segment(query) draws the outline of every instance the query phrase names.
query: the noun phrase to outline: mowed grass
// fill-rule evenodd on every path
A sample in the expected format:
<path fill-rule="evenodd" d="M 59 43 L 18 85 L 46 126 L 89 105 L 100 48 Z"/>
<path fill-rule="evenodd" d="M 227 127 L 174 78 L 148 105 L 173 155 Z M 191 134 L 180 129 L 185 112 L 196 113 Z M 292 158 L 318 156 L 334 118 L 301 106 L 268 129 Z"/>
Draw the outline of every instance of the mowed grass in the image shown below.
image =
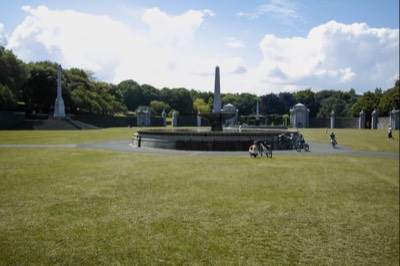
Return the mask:
<path fill-rule="evenodd" d="M 330 143 L 329 135 L 332 130 L 334 131 L 338 145 L 343 145 L 354 150 L 369 151 L 397 152 L 399 152 L 399 130 L 393 130 L 393 134 L 394 140 L 387 140 L 387 130 L 353 129 L 329 129 L 325 135 L 325 129 L 321 128 L 317 129 L 313 128 L 314 129 L 305 128 L 307 129 L 299 129 L 300 133 L 302 133 L 307 141 L 311 140 L 316 141 Z"/>
<path fill-rule="evenodd" d="M 0 144 L 67 144 L 90 143 L 112 140 L 117 140 L 130 139 L 138 128 L 109 128 L 105 129 L 83 130 L 0 130 Z"/>
<path fill-rule="evenodd" d="M 241 157 L 207 157 L 144 155 L 83 149 L 55 148 L 10 149 L 0 148 L 0 265 L 119 265 L 330 265 L 399 265 L 399 159 L 346 156 L 281 156 L 270 159 Z M 0 144 L 60 144 L 83 143 L 130 138 L 137 128 L 115 128 L 110 129 L 79 131 L 0 131 Z M 399 152 L 399 133 L 394 131 L 395 141 L 387 141 L 386 130 L 367 130 L 335 129 L 339 144 L 360 150 Z M 300 129 L 308 141 L 329 142 L 329 138 L 322 129 Z"/>
<path fill-rule="evenodd" d="M 281 156 L 270 159 L 242 157 L 180 156 L 145 155 L 84 149 L 52 148 L 12 149 L 0 148 L 0 265 L 399 265 L 399 159 L 350 156 Z"/>

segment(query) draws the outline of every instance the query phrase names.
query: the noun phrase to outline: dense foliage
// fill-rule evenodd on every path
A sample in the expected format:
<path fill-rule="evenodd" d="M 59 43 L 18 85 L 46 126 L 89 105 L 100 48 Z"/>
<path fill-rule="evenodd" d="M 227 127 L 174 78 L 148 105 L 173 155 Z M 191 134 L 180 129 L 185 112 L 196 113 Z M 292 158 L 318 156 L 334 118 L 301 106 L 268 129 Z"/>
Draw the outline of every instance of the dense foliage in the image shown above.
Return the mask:
<path fill-rule="evenodd" d="M 124 114 L 130 111 L 134 113 L 138 107 L 149 106 L 154 115 L 160 115 L 164 111 L 169 114 L 175 111 L 183 116 L 194 115 L 211 111 L 213 104 L 213 93 L 196 91 L 183 88 L 166 88 L 159 89 L 147 84 L 139 84 L 133 80 L 125 80 L 116 85 L 95 80 L 93 72 L 75 68 L 63 70 L 62 81 L 62 91 L 67 113 L 88 113 L 106 115 Z M 266 115 L 278 116 L 287 115 L 291 107 L 299 102 L 305 104 L 310 111 L 310 117 L 328 118 L 333 109 L 337 117 L 345 117 L 358 116 L 362 109 L 368 116 L 375 109 L 382 115 L 388 115 L 391 110 L 400 108 L 399 80 L 397 80 L 394 87 L 384 92 L 378 87 L 374 92 L 369 91 L 362 95 L 356 95 L 355 90 L 351 89 L 347 92 L 331 90 L 324 90 L 314 93 L 311 88 L 292 93 L 288 92 L 270 93 L 259 97 L 251 93 L 222 94 L 221 101 L 223 105 L 230 103 L 237 107 L 240 116 L 250 116 L 255 114 L 258 101 L 260 113 Z M 57 88 L 57 63 L 47 61 L 30 63 L 25 63 L 17 58 L 12 52 L 0 46 L 0 110 L 15 110 L 22 107 L 27 113 L 38 112 L 49 113 L 53 111 Z"/>

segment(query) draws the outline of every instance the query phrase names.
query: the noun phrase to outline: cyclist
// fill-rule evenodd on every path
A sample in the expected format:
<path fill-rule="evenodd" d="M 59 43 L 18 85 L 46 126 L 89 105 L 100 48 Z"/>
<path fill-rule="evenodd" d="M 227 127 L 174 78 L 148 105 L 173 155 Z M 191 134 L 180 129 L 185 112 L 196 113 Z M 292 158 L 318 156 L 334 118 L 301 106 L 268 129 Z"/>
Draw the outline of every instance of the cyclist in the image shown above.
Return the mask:
<path fill-rule="evenodd" d="M 302 134 L 300 134 L 299 137 L 298 142 L 299 140 L 300 144 L 304 144 L 305 142 L 305 140 Z"/>
<path fill-rule="evenodd" d="M 330 135 L 330 139 L 333 146 L 335 144 L 336 146 L 336 141 L 334 132 L 332 131 Z"/>

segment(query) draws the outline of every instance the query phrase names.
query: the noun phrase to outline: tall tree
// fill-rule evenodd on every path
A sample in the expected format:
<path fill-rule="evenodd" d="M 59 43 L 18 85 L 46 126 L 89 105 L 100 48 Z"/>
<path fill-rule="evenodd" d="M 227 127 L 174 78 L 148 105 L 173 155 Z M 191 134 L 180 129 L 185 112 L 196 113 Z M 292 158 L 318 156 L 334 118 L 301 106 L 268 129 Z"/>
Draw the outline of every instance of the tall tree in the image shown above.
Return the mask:
<path fill-rule="evenodd" d="M 284 107 L 283 103 L 281 99 L 278 95 L 271 93 L 267 95 L 261 96 L 260 111 L 263 114 L 284 114 Z"/>
<path fill-rule="evenodd" d="M 311 91 L 310 87 L 309 89 L 298 91 L 293 94 L 294 99 L 295 98 L 298 103 L 302 103 L 303 104 L 308 108 L 310 112 L 309 113 L 310 118 L 313 118 L 317 115 L 319 107 L 318 101 L 316 100 L 315 93 Z"/>
<path fill-rule="evenodd" d="M 57 95 L 57 70 L 58 64 L 47 61 L 43 62 L 31 63 L 29 66 L 30 72 L 25 93 L 25 101 L 30 109 L 34 110 L 37 112 L 42 112 L 49 113 L 51 110 Z"/>
<path fill-rule="evenodd" d="M 23 94 L 26 88 L 28 73 L 27 67 L 25 63 L 20 60 L 15 56 L 11 50 L 7 50 L 2 46 L 0 46 L 0 85 L 2 85 L 2 89 L 0 91 L 0 96 L 2 99 L 0 105 L 0 110 L 5 108 L 7 109 L 11 109 L 15 106 L 17 101 L 23 99 Z"/>
<path fill-rule="evenodd" d="M 140 85 L 136 82 L 132 80 L 126 80 L 119 83 L 118 86 L 123 96 L 123 102 L 127 108 L 128 110 L 135 111 L 138 107 L 142 105 L 146 105 L 142 100 L 143 95 L 143 91 Z"/>
<path fill-rule="evenodd" d="M 399 110 L 400 108 L 400 80 L 396 80 L 395 85 L 394 87 L 384 92 L 380 100 L 378 108 L 379 110 L 379 114 L 382 115 L 389 115 L 389 114 L 393 109 Z"/>

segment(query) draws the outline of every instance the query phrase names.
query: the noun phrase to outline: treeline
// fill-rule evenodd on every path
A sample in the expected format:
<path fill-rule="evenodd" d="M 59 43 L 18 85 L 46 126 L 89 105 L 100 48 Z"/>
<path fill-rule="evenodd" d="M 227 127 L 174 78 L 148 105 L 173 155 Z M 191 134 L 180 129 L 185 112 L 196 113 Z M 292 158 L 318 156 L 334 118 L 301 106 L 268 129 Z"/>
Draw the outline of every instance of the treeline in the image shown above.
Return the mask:
<path fill-rule="evenodd" d="M 134 112 L 140 107 L 150 108 L 154 115 L 160 115 L 164 109 L 169 115 L 174 111 L 183 116 L 195 115 L 199 112 L 211 112 L 213 104 L 213 92 L 201 92 L 193 89 L 189 90 L 185 88 L 166 88 L 159 89 L 147 84 L 139 84 L 133 80 L 124 80 L 117 85 L 109 83 L 98 81 L 92 72 L 76 68 L 63 69 L 62 82 L 62 92 L 67 113 L 87 113 L 105 115 L 120 115 Z M 394 87 L 383 92 L 379 87 L 372 92 L 370 91 L 358 96 L 353 88 L 346 92 L 333 90 L 323 90 L 315 93 L 310 89 L 303 90 L 292 93 L 287 92 L 267 94 L 259 97 L 251 93 L 221 94 L 221 101 L 223 105 L 230 103 L 237 107 L 240 115 L 251 115 L 256 113 L 256 103 L 259 102 L 260 114 L 266 114 L 283 115 L 288 114 L 291 107 L 299 102 L 304 104 L 310 109 L 310 117 L 328 118 L 333 109 L 337 117 L 356 117 L 362 109 L 368 116 L 375 109 L 383 116 L 388 115 L 391 110 L 400 108 L 400 82 L 396 79 Z M 52 113 L 57 92 L 57 63 L 47 61 L 26 63 L 17 58 L 12 51 L 0 46 L 0 110 L 17 110 L 23 107 L 25 112 Z"/>

